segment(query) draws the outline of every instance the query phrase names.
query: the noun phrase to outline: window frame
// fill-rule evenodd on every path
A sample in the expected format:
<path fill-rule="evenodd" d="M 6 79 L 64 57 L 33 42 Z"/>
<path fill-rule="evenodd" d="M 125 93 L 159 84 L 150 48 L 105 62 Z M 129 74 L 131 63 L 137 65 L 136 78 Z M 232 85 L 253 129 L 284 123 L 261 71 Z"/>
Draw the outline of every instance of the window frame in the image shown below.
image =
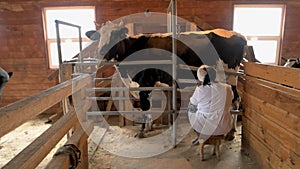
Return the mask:
<path fill-rule="evenodd" d="M 233 6 L 233 31 L 234 29 L 234 17 L 235 13 L 234 11 L 236 8 L 281 8 L 282 10 L 281 21 L 280 32 L 278 36 L 250 36 L 246 35 L 244 36 L 248 39 L 246 40 L 257 40 L 270 41 L 270 40 L 278 42 L 277 43 L 276 54 L 274 62 L 265 62 L 268 64 L 275 64 L 279 65 L 281 60 L 282 50 L 282 45 L 284 33 L 285 20 L 286 12 L 286 4 L 234 4 Z"/>
<path fill-rule="evenodd" d="M 46 12 L 48 10 L 65 10 L 63 9 L 70 10 L 74 10 L 79 9 L 77 10 L 86 9 L 93 9 L 94 11 L 94 16 L 96 21 L 96 10 L 95 6 L 64 6 L 62 7 L 44 7 L 42 11 L 44 33 L 45 49 L 47 50 L 45 50 L 48 63 L 48 67 L 51 69 L 58 69 L 59 67 L 59 65 L 53 65 L 52 62 L 51 48 L 50 47 L 51 43 L 57 43 L 57 41 L 56 37 L 54 38 L 49 38 L 48 36 Z M 79 38 L 65 38 L 61 37 L 60 39 L 62 44 L 70 40 L 72 40 L 72 42 L 79 42 Z M 82 43 L 86 42 L 90 42 L 90 40 L 86 37 L 81 35 Z"/>

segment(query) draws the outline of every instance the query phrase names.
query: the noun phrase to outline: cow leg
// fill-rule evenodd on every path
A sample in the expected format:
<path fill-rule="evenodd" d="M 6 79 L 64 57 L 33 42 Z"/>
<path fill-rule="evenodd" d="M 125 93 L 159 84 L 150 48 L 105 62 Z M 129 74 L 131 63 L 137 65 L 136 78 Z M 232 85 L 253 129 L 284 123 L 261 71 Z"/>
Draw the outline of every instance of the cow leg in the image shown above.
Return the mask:
<path fill-rule="evenodd" d="M 150 109 L 150 101 L 148 100 L 150 91 L 142 91 L 139 93 L 140 99 L 140 106 L 143 111 L 146 111 Z M 146 136 L 144 135 L 146 126 L 147 117 L 144 113 L 143 118 L 143 120 L 141 129 L 137 134 L 136 136 L 139 138 L 143 138 Z"/>
<path fill-rule="evenodd" d="M 134 136 L 140 138 L 145 138 L 145 131 L 146 123 L 145 123 L 147 118 L 146 115 L 143 115 L 143 120 L 142 125 L 140 131 Z"/>
<path fill-rule="evenodd" d="M 233 92 L 234 97 L 232 101 L 232 109 L 234 110 L 238 110 L 239 108 L 240 102 L 240 98 L 235 85 L 231 85 L 231 88 Z"/>

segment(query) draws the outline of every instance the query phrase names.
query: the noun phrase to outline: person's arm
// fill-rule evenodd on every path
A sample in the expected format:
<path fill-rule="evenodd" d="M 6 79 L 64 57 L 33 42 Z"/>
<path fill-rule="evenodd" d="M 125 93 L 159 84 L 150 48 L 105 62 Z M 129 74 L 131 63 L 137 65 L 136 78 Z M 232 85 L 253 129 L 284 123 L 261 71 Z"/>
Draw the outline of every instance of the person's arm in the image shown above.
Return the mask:
<path fill-rule="evenodd" d="M 193 113 L 197 112 L 197 106 L 201 99 L 201 87 L 196 87 L 196 88 L 191 98 L 190 97 L 190 101 L 188 107 L 188 111 Z"/>

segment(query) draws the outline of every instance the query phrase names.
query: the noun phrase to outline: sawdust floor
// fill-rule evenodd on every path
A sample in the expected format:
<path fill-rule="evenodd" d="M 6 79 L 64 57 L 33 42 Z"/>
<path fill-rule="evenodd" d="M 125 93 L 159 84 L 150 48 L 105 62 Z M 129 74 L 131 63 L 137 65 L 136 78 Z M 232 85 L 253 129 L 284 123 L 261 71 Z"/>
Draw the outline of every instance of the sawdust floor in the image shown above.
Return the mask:
<path fill-rule="evenodd" d="M 45 123 L 50 115 L 42 115 L 25 123 L 9 133 L 2 137 L 0 137 L 0 168 L 1 168 L 12 159 L 26 147 L 38 137 L 51 126 L 51 124 L 47 124 Z M 35 168 L 38 169 L 43 169 L 52 158 L 53 155 L 59 147 L 63 146 L 66 141 L 67 141 L 67 137 L 63 137 L 63 138 L 55 147 L 46 157 L 40 164 L 40 165 Z"/>
<path fill-rule="evenodd" d="M 173 169 L 182 168 L 187 169 L 192 168 L 196 169 L 205 168 L 219 169 L 217 168 L 228 169 L 239 168 L 246 169 L 259 168 L 254 160 L 241 150 L 241 126 L 239 125 L 236 137 L 232 142 L 224 142 L 221 146 L 221 160 L 219 161 L 212 154 L 212 146 L 206 144 L 204 151 L 205 161 L 200 161 L 198 151 L 199 146 L 190 144 L 195 137 L 193 132 L 191 131 L 179 136 L 181 139 L 175 148 L 172 147 L 172 140 L 168 129 L 161 128 L 147 133 L 147 138 L 141 139 L 133 137 L 140 128 L 137 126 L 121 127 L 112 126 L 104 133 L 105 129 L 96 127 L 89 140 L 89 169 L 150 169 L 154 168 Z M 31 120 L 10 133 L 0 138 L 0 169 L 10 160 L 42 133 L 52 125 L 44 123 L 48 119 L 44 117 Z M 66 138 L 64 138 L 37 168 L 40 169 L 44 168 L 53 155 L 56 150 L 66 142 Z"/>
<path fill-rule="evenodd" d="M 93 141 L 89 140 L 90 161 L 90 169 L 154 169 L 152 168 L 161 169 L 199 169 L 203 168 L 208 169 L 248 169 L 259 168 L 254 160 L 246 153 L 241 149 L 241 126 L 239 123 L 235 138 L 233 141 L 223 142 L 220 149 L 221 155 L 220 161 L 216 160 L 216 156 L 212 156 L 213 148 L 211 145 L 205 145 L 204 152 L 205 161 L 200 161 L 198 151 L 200 146 L 196 145 L 192 145 L 191 142 L 195 137 L 193 131 L 188 132 L 175 148 L 170 148 L 169 143 L 172 137 L 165 137 L 157 138 L 157 143 L 153 142 L 153 140 L 143 142 L 148 148 L 143 147 L 138 144 L 144 144 L 135 141 L 144 139 L 134 138 L 134 134 L 138 131 L 139 127 L 125 127 L 121 128 L 116 126 L 110 127 L 105 134 L 102 140 Z M 156 130 L 148 133 L 150 135 L 159 135 L 161 129 Z M 161 153 L 157 153 L 157 155 L 151 155 L 156 153 L 159 148 Z M 150 157 L 145 156 L 146 153 L 150 153 Z M 145 151 L 145 154 L 138 151 Z M 121 137 L 120 135 L 125 135 L 125 137 Z M 101 131 L 97 131 L 97 133 L 101 133 Z M 144 156 L 146 158 L 138 158 Z M 116 136 L 115 133 L 119 133 Z M 123 149 L 126 152 L 122 152 Z"/>

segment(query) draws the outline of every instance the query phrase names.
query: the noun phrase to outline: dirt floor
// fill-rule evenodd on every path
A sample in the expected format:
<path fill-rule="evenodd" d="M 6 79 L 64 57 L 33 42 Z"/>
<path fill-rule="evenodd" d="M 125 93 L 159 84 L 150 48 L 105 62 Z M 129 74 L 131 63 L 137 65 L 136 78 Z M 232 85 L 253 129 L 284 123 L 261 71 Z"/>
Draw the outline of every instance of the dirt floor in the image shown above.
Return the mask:
<path fill-rule="evenodd" d="M 139 129 L 139 126 L 132 126 L 124 127 L 110 126 L 107 130 L 96 126 L 89 140 L 89 155 L 90 169 L 150 169 L 154 168 L 173 169 L 182 168 L 187 169 L 192 168 L 196 169 L 205 168 L 219 169 L 217 168 L 228 169 L 236 168 L 249 169 L 258 168 L 255 161 L 248 156 L 241 148 L 241 125 L 239 125 L 236 137 L 233 141 L 221 143 L 221 158 L 219 162 L 212 154 L 213 147 L 209 145 L 205 145 L 204 153 L 205 161 L 200 161 L 198 152 L 199 146 L 190 144 L 194 137 L 194 132 L 183 130 L 184 126 L 179 125 L 177 131 L 178 143 L 174 149 L 172 145 L 172 128 L 164 127 L 156 127 L 156 129 L 147 133 L 145 138 L 141 139 L 133 137 Z M 2 167 L 25 147 L 50 126 L 50 124 L 45 124 L 46 118 L 38 118 L 28 122 L 18 128 L 0 139 L 0 168 Z M 45 167 L 47 163 L 52 157 L 57 148 L 61 146 L 65 143 L 66 139 L 65 137 L 56 147 L 37 168 L 41 169 Z"/>

